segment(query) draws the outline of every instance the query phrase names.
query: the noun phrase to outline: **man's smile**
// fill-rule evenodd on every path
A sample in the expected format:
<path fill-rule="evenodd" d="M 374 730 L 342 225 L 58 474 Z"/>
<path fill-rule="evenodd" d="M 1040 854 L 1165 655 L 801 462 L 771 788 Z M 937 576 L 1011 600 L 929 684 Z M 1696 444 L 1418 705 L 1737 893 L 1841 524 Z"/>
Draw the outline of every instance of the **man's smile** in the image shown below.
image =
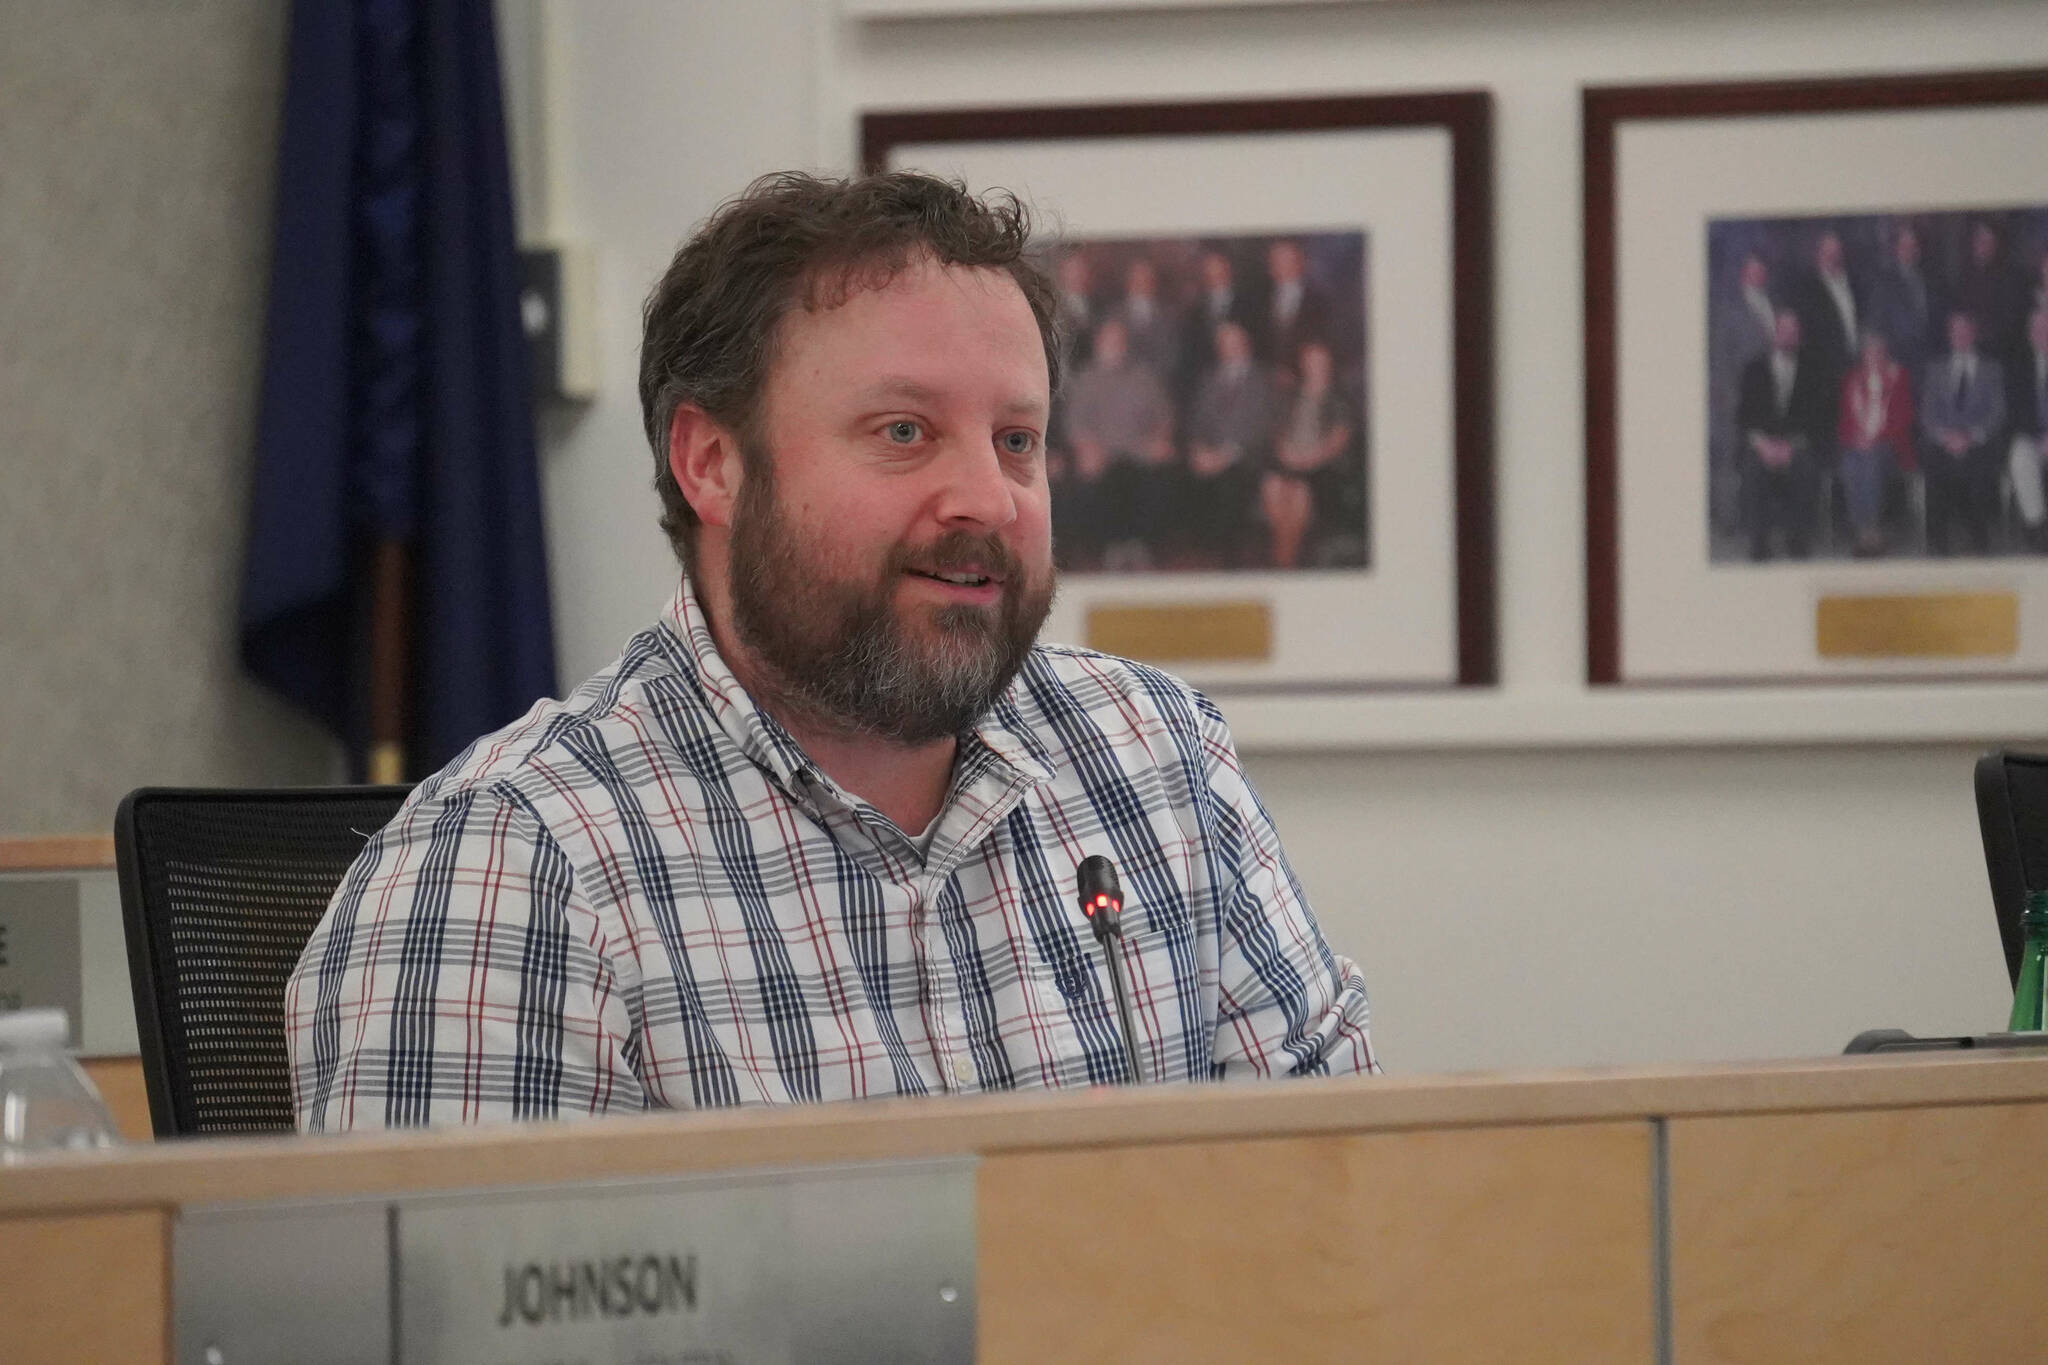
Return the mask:
<path fill-rule="evenodd" d="M 905 575 L 953 602 L 983 604 L 993 603 L 1001 597 L 1004 587 L 1004 579 L 980 571 L 959 569 L 928 569 L 909 568 Z"/>
<path fill-rule="evenodd" d="M 921 576 L 957 585 L 976 586 L 992 582 L 1001 583 L 1000 578 L 981 572 L 969 570 L 937 570 L 914 569 L 910 571 Z"/>

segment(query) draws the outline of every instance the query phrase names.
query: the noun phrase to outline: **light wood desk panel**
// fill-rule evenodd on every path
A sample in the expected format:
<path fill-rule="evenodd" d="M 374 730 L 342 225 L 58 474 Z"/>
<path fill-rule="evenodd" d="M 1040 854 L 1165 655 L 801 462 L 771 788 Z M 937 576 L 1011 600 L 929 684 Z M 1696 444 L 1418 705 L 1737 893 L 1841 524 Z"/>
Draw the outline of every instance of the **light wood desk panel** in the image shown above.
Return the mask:
<path fill-rule="evenodd" d="M 158 1208 L 0 1219 L 0 1361 L 52 1365 L 160 1365 L 170 1359 L 169 1213 Z"/>
<path fill-rule="evenodd" d="M 1567 1365 L 1652 1360 L 1651 1127 L 1644 1121 L 1497 1129 L 1462 1129 L 1004 1155 L 985 1160 L 979 1177 L 979 1359 L 992 1365 L 1050 1360 L 1085 1362 L 1496 1360 Z"/>
<path fill-rule="evenodd" d="M 1686 1119 L 1669 1124 L 1674 1359 L 1688 1365 L 1804 1365 L 1813 1361 L 1896 1362 L 2041 1360 L 2048 1349 L 2048 1300 L 2041 1283 L 2042 1218 L 2048 1207 L 2048 1103 Z"/>
<path fill-rule="evenodd" d="M 110 834 L 85 834 L 21 837 L 0 837 L 0 872 L 111 870 L 115 865 L 114 840 Z"/>

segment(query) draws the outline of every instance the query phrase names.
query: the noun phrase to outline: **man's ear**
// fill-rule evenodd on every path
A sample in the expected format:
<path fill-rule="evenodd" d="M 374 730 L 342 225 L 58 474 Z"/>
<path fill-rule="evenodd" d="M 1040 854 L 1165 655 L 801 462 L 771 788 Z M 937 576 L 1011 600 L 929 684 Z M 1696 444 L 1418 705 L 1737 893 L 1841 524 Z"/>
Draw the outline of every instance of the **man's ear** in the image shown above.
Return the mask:
<path fill-rule="evenodd" d="M 738 437 L 697 405 L 684 403 L 673 410 L 668 435 L 668 469 L 702 523 L 729 529 L 744 471 Z"/>

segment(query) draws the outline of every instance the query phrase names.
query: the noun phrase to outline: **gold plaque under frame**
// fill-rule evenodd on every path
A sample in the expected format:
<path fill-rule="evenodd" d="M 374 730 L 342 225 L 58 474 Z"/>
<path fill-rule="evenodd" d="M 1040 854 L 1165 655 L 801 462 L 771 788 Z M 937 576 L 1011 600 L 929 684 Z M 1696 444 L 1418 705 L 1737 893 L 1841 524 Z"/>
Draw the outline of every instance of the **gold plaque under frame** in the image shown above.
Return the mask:
<path fill-rule="evenodd" d="M 1816 646 L 1822 659 L 1978 658 L 2009 657 L 2017 652 L 2019 641 L 2019 606 L 2017 594 L 2010 592 L 1897 595 L 1834 595 L 1821 598 L 1816 608 Z"/>
<path fill-rule="evenodd" d="M 1109 604 L 1089 606 L 1086 616 L 1086 640 L 1089 648 L 1150 663 L 1266 661 L 1273 652 L 1273 611 L 1271 603 L 1257 600 L 1161 604 Z"/>

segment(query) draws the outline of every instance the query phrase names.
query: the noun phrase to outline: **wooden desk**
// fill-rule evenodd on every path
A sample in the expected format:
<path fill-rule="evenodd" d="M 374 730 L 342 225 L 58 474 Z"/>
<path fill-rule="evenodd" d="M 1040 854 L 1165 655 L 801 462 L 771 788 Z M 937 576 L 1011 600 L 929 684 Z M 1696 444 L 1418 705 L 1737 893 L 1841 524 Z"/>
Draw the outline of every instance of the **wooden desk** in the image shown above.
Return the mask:
<path fill-rule="evenodd" d="M 1932 1059 L 1864 1058 L 1713 1068 L 1360 1080 L 876 1103 L 338 1138 L 172 1143 L 0 1170 L 0 1284 L 42 1316 L 0 1321 L 0 1358 L 27 1340 L 48 1360 L 166 1359 L 170 1225 L 180 1207 L 218 1202 L 453 1191 L 877 1160 L 977 1156 L 979 1339 L 981 1360 L 1383 1360 L 1650 1361 L 1727 1362 L 2035 1359 L 2048 1323 L 2029 1246 L 2048 1188 L 2048 1060 L 1962 1055 Z M 130 1294 L 115 1303 L 61 1292 L 82 1265 Z"/>
<path fill-rule="evenodd" d="M 111 835 L 84 834 L 80 835 L 18 837 L 0 837 L 0 871 L 71 871 L 110 870 L 115 866 L 114 841 Z"/>

